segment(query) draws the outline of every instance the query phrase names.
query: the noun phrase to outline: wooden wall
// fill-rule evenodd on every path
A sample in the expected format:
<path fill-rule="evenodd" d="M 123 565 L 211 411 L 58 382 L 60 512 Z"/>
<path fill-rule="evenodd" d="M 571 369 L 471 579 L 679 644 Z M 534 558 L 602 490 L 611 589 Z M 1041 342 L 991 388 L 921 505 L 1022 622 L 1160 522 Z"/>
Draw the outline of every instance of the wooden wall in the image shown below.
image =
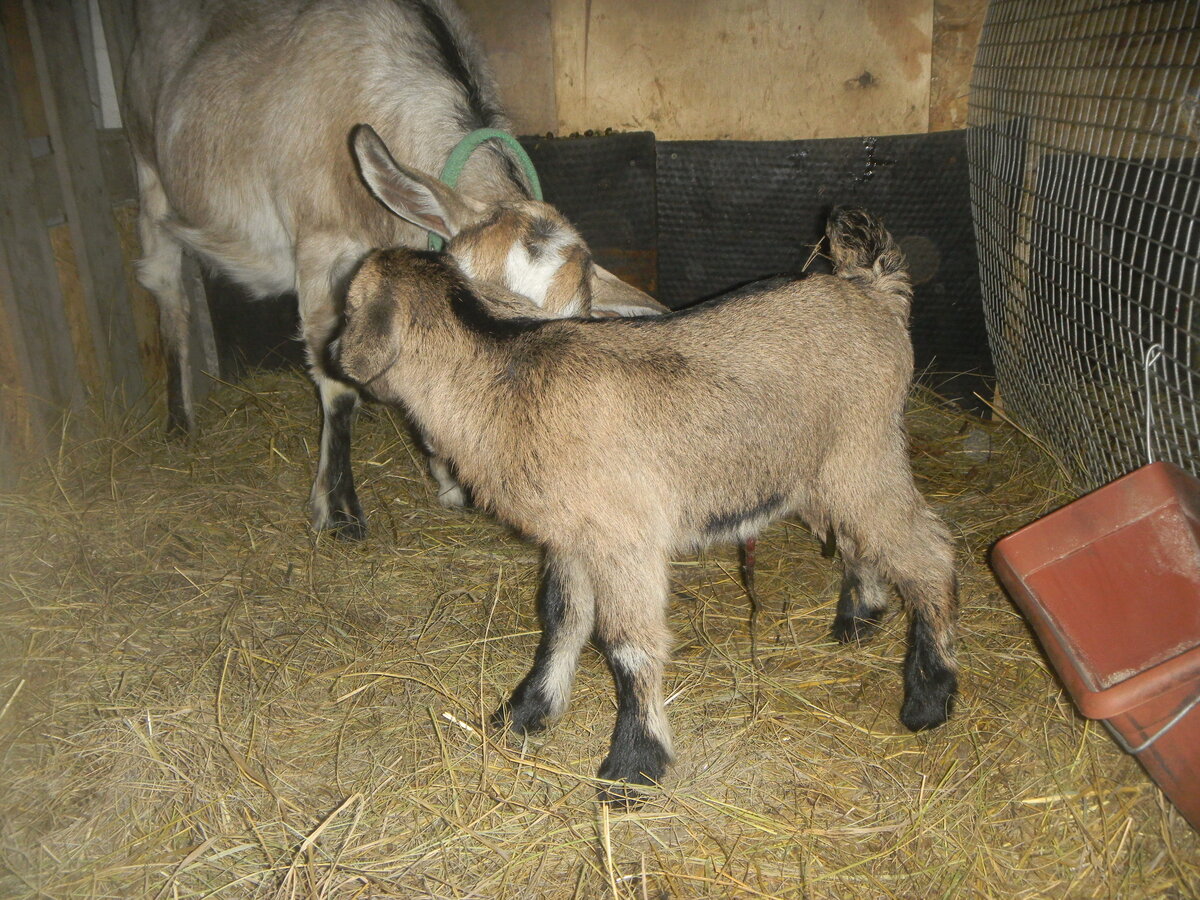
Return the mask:
<path fill-rule="evenodd" d="M 627 0 L 461 0 L 493 63 L 519 132 L 568 134 L 592 129 L 649 130 L 666 140 L 754 139 L 799 139 L 917 133 L 964 127 L 971 67 L 987 0 L 656 0 L 652 3 Z"/>
<path fill-rule="evenodd" d="M 156 323 L 154 309 L 133 289 L 130 262 L 137 249 L 129 237 L 132 170 L 123 133 L 98 129 L 92 99 L 95 76 L 87 74 L 90 55 L 81 51 L 94 40 L 79 4 L 68 0 L 0 0 L 0 159 L 5 167 L 0 182 L 0 464 L 8 474 L 20 461 L 51 448 L 65 411 L 78 411 L 91 400 L 123 410 L 145 399 L 147 382 L 155 377 Z"/>

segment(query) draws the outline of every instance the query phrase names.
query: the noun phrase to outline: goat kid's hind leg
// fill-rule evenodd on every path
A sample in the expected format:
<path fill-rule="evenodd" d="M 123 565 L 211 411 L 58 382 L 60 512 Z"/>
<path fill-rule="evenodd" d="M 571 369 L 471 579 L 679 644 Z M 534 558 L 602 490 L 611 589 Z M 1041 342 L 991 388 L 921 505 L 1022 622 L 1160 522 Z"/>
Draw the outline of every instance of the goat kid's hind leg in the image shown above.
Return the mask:
<path fill-rule="evenodd" d="M 896 520 L 889 532 L 890 541 L 881 547 L 879 558 L 880 569 L 897 587 L 906 605 L 909 620 L 907 649 L 904 666 L 904 698 L 900 717 L 903 724 L 915 732 L 943 724 L 952 711 L 957 690 L 958 668 L 955 651 L 958 600 L 953 546 L 945 525 L 920 501 L 918 510 Z"/>
<path fill-rule="evenodd" d="M 440 505 L 448 509 L 459 508 L 469 505 L 466 492 L 457 480 L 448 461 L 434 453 L 428 447 L 430 472 L 437 485 L 437 500 Z"/>
<path fill-rule="evenodd" d="M 511 696 L 491 717 L 491 725 L 498 729 L 507 726 L 518 734 L 538 732 L 567 709 L 580 651 L 592 632 L 594 620 L 593 596 L 583 568 L 564 557 L 546 550 L 537 602 L 542 631 L 531 670 L 519 684 Z"/>
<path fill-rule="evenodd" d="M 632 549 L 628 555 L 592 572 L 596 604 L 596 637 L 612 672 L 618 700 L 617 717 L 608 754 L 598 770 L 600 778 L 633 784 L 650 785 L 661 781 L 673 757 L 672 742 L 662 692 L 663 671 L 669 652 L 670 637 L 666 622 L 667 588 L 667 565 L 663 557 L 647 562 L 645 549 Z M 635 790 L 610 787 L 601 791 L 602 801 L 634 806 L 643 797 Z"/>
<path fill-rule="evenodd" d="M 160 330 L 165 355 L 167 383 L 168 433 L 183 435 L 193 431 L 195 424 L 194 400 L 189 355 L 189 329 L 190 305 L 183 278 L 182 248 L 162 224 L 170 215 L 170 208 L 156 172 L 144 162 L 138 161 L 136 165 L 139 185 L 139 208 L 138 227 L 143 255 L 137 264 L 137 278 L 140 284 L 154 296 L 159 310 Z"/>
<path fill-rule="evenodd" d="M 841 643 L 859 642 L 871 637 L 879 628 L 887 609 L 889 588 L 875 568 L 863 562 L 853 551 L 853 544 L 843 536 L 841 540 L 844 569 L 839 598 L 832 628 L 832 636 Z"/>

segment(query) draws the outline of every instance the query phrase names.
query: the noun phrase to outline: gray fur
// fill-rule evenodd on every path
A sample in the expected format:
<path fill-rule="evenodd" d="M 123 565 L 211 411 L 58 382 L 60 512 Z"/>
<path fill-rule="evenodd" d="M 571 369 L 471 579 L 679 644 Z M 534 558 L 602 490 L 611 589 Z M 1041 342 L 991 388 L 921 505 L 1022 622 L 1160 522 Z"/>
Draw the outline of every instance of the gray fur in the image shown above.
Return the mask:
<path fill-rule="evenodd" d="M 127 72 L 126 113 L 140 190 L 141 283 L 157 297 L 169 373 L 171 424 L 187 432 L 195 426 L 188 357 L 188 303 L 181 276 L 181 250 L 189 249 L 259 297 L 296 290 L 310 371 L 318 387 L 324 419 L 319 466 L 310 501 L 313 523 L 355 538 L 366 532 L 349 464 L 349 417 L 331 415 L 355 389 L 326 370 L 325 347 L 338 323 L 341 284 L 370 247 L 424 244 L 425 229 L 390 213 L 363 187 L 349 145 L 352 128 L 367 122 L 385 138 L 392 153 L 418 172 L 438 172 L 454 146 L 474 127 L 507 128 L 488 67 L 460 12 L 447 0 L 146 0 L 136 5 L 138 35 Z M 508 152 L 490 143 L 471 156 L 460 179 L 473 216 L 486 215 L 495 203 L 527 201 L 528 189 Z"/>

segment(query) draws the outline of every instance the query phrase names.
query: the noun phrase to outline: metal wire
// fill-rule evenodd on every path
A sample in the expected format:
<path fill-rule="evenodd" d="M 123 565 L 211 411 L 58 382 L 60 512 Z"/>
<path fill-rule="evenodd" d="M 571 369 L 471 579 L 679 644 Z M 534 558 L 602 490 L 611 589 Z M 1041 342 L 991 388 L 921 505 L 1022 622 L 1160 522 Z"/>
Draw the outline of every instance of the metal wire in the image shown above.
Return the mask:
<path fill-rule="evenodd" d="M 1151 2 L 1088 0 L 990 0 L 973 75 L 967 134 L 974 218 L 987 323 L 1001 401 L 1007 413 L 1052 447 L 1077 477 L 1081 490 L 1094 489 L 1144 462 L 1146 452 L 1200 474 L 1200 224 L 1200 3 L 1190 0 Z M 1157 344 L 1162 352 L 1152 368 L 1146 353 Z"/>

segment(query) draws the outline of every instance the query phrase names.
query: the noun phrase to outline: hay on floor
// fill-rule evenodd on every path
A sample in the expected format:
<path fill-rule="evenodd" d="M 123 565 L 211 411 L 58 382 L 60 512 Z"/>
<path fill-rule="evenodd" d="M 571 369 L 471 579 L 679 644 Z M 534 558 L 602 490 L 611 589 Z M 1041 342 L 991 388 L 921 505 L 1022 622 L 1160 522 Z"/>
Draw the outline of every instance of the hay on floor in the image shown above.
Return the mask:
<path fill-rule="evenodd" d="M 585 652 L 571 710 L 552 730 L 524 742 L 483 737 L 477 726 L 525 673 L 536 639 L 537 551 L 479 513 L 440 509 L 400 417 L 377 406 L 358 421 L 354 458 L 372 535 L 359 546 L 310 535 L 304 507 L 316 453 L 315 402 L 298 373 L 263 373 L 217 392 L 202 411 L 202 432 L 191 443 L 166 443 L 156 420 L 98 425 L 47 464 L 32 467 L 18 490 L 0 496 L 0 895 L 7 897 L 295 898 L 436 897 L 1191 897 L 1200 881 L 1200 841 L 1139 768 L 1099 727 L 1076 714 L 984 560 L 993 540 L 1065 501 L 1066 484 L 1054 462 L 1008 425 L 977 422 L 919 391 L 909 413 L 919 485 L 960 536 L 963 688 L 956 717 L 936 732 L 912 736 L 897 722 L 904 627 L 895 615 L 871 643 L 846 649 L 828 638 L 840 572 L 798 522 L 776 525 L 759 539 L 757 665 L 751 662 L 745 600 L 732 547 L 676 563 L 671 621 L 677 641 L 666 684 L 680 761 L 643 810 L 621 814 L 596 804 L 594 774 L 607 745 L 615 708 L 611 681 L 597 653 Z"/>

